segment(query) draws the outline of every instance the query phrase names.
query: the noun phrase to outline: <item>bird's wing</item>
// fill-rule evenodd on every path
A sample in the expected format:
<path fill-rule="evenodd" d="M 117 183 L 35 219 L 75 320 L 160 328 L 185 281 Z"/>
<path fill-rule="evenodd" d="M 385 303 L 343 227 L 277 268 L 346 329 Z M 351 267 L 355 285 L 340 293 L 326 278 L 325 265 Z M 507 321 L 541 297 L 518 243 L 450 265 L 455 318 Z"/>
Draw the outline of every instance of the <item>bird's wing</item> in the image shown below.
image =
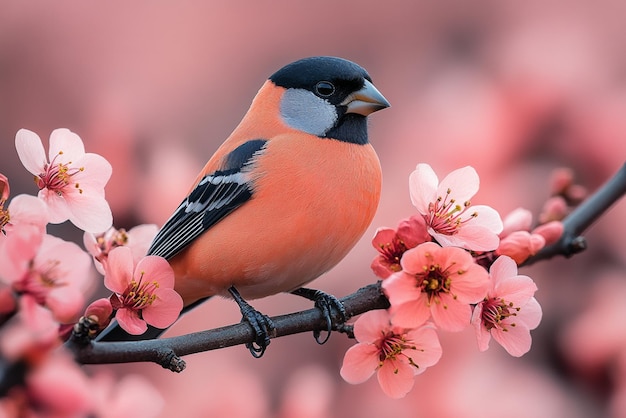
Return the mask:
<path fill-rule="evenodd" d="M 251 178 L 248 170 L 256 157 L 265 149 L 266 140 L 256 139 L 244 143 L 225 156 L 220 170 L 205 175 L 191 192 L 183 201 L 157 234 L 148 251 L 148 255 L 155 255 L 170 259 L 182 250 L 205 231 L 214 225 L 251 198 L 254 192 Z"/>

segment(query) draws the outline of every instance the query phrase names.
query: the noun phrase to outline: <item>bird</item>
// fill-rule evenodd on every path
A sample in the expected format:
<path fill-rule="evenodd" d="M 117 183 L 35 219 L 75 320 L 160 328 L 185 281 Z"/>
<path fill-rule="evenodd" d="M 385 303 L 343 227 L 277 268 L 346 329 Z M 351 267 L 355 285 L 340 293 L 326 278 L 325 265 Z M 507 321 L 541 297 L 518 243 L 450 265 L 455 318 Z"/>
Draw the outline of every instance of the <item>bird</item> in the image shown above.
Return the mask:
<path fill-rule="evenodd" d="M 369 140 L 367 116 L 391 105 L 374 85 L 368 72 L 358 64 L 340 57 L 316 56 L 301 59 L 282 67 L 264 82 L 240 123 L 210 158 L 193 183 L 187 195 L 156 235 L 147 253 L 168 259 L 175 275 L 175 289 L 182 297 L 186 311 L 215 295 L 234 299 L 238 303 L 244 320 L 250 323 L 257 337 L 248 347 L 256 358 L 265 351 L 273 324 L 269 318 L 255 310 L 247 301 L 262 298 L 282 292 L 290 292 L 314 300 L 329 320 L 329 303 L 341 310 L 343 306 L 335 297 L 303 286 L 331 269 L 343 259 L 363 235 L 373 219 L 380 199 L 382 175 L 379 159 Z M 140 338 L 153 338 L 161 330 L 151 329 Z"/>

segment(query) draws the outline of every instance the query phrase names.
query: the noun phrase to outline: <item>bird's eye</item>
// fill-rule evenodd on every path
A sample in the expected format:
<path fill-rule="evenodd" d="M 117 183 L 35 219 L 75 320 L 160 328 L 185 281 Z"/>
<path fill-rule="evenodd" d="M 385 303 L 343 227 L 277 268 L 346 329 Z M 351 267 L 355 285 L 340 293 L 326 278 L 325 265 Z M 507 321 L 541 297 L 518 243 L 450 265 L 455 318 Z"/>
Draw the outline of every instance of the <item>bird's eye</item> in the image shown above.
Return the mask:
<path fill-rule="evenodd" d="M 325 81 L 321 81 L 316 84 L 315 89 L 316 93 L 320 96 L 323 97 L 328 97 L 332 95 L 335 91 L 335 87 L 331 82 Z"/>

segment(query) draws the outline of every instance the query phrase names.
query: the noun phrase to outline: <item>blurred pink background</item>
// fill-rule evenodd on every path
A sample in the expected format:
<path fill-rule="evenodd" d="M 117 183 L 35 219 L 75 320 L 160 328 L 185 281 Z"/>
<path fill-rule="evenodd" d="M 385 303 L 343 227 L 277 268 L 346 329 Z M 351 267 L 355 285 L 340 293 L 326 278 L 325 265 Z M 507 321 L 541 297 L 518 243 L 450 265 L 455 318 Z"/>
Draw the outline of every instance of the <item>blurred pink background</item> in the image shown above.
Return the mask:
<path fill-rule="evenodd" d="M 375 253 L 369 242 L 377 226 L 392 226 L 414 212 L 408 193 L 408 176 L 418 162 L 429 162 L 441 176 L 455 168 L 472 164 L 483 180 L 475 202 L 492 205 L 504 215 L 520 205 L 537 212 L 548 195 L 550 171 L 563 165 L 575 169 L 578 181 L 593 190 L 623 165 L 626 155 L 626 3 L 618 1 L 403 1 L 147 2 L 145 1 L 3 3 L 0 14 L 0 171 L 9 177 L 13 193 L 36 193 L 30 176 L 19 162 L 12 143 L 19 127 L 35 131 L 46 141 L 53 128 L 66 127 L 82 136 L 88 151 L 100 153 L 115 167 L 107 191 L 117 228 L 148 222 L 162 224 L 186 192 L 197 171 L 239 121 L 266 77 L 285 64 L 310 55 L 338 55 L 365 66 L 393 107 L 371 117 L 371 140 L 378 151 L 384 171 L 384 190 L 378 214 L 362 241 L 341 264 L 312 285 L 341 297 L 376 279 L 368 267 Z M 545 317 L 534 335 L 533 350 L 521 359 L 510 358 L 495 342 L 487 353 L 479 353 L 471 329 L 459 334 L 441 334 L 444 353 L 441 362 L 417 378 L 415 389 L 402 401 L 387 400 L 374 380 L 359 386 L 347 385 L 338 375 L 344 351 L 354 342 L 336 334 L 322 347 L 308 334 L 274 340 L 263 358 L 255 361 L 242 346 L 190 356 L 187 370 L 178 376 L 151 364 L 112 367 L 119 373 L 140 373 L 150 378 L 167 400 L 162 416 L 297 417 L 626 417 L 626 203 L 621 201 L 587 233 L 591 249 L 570 260 L 558 259 L 522 270 L 536 280 Z M 170 330 L 171 335 L 238 322 L 240 317 L 235 303 L 214 299 L 187 316 Z M 311 304 L 294 296 L 280 295 L 253 303 L 270 316 L 308 308 Z M 75 229 L 61 225 L 49 231 L 80 242 Z"/>

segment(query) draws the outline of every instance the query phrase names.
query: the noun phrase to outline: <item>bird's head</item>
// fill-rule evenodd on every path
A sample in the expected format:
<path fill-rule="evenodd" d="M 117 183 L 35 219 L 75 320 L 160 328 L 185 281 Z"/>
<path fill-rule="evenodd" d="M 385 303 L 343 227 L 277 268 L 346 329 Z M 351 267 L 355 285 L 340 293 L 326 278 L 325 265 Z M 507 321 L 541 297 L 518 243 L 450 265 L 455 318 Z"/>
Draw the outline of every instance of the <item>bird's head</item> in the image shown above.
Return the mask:
<path fill-rule="evenodd" d="M 353 143 L 364 144 L 368 142 L 366 117 L 373 112 L 389 107 L 389 103 L 373 84 L 367 70 L 352 62 L 341 58 L 331 57 L 312 57 L 296 61 L 280 69 L 269 78 L 273 84 L 285 90 L 280 102 L 280 115 L 284 123 L 293 128 L 324 138 L 330 138 Z"/>

